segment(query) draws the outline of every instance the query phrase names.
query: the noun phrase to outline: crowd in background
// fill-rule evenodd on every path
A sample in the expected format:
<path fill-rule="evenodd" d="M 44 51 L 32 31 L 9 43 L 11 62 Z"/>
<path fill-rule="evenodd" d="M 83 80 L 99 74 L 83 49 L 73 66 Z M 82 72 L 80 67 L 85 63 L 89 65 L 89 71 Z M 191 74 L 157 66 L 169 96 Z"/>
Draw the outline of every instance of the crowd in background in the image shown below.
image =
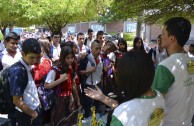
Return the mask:
<path fill-rule="evenodd" d="M 40 126 L 49 123 L 53 126 L 57 126 L 62 118 L 67 117 L 75 110 L 81 106 L 85 118 L 91 117 L 91 107 L 95 106 L 97 111 L 101 116 L 108 112 L 106 108 L 111 108 L 112 112 L 108 117 L 108 124 L 117 126 L 124 125 L 136 125 L 140 126 L 145 125 L 186 125 L 190 123 L 194 112 L 193 105 L 194 96 L 192 96 L 194 79 L 193 75 L 187 72 L 187 63 L 190 59 L 183 48 L 189 37 L 191 26 L 189 21 L 183 18 L 178 17 L 170 19 L 164 23 L 164 27 L 161 35 L 158 35 L 156 48 L 151 48 L 143 42 L 142 37 L 135 37 L 133 41 L 133 47 L 129 51 L 127 48 L 127 42 L 124 38 L 120 37 L 116 43 L 110 40 L 106 40 L 103 31 L 98 31 L 95 36 L 93 29 L 88 29 L 87 37 L 84 33 L 80 32 L 75 35 L 67 35 L 66 39 L 61 39 L 61 33 L 48 33 L 37 36 L 24 34 L 21 38 L 14 32 L 9 33 L 1 44 L 0 63 L 0 71 L 16 63 L 18 64 L 10 70 L 10 88 L 13 98 L 13 102 L 16 106 L 15 111 L 7 115 L 12 120 L 12 125 L 25 126 L 30 125 L 35 126 Z M 54 89 L 57 95 L 57 98 L 54 107 L 48 111 L 42 111 L 39 96 L 41 93 L 40 88 L 43 76 L 45 79 L 43 86 L 46 90 Z M 189 49 L 189 56 L 193 57 L 193 46 L 192 44 Z M 24 78 L 29 78 L 27 83 Z M 27 70 L 25 75 L 23 69 Z M 72 125 L 70 121 L 68 125 Z"/>

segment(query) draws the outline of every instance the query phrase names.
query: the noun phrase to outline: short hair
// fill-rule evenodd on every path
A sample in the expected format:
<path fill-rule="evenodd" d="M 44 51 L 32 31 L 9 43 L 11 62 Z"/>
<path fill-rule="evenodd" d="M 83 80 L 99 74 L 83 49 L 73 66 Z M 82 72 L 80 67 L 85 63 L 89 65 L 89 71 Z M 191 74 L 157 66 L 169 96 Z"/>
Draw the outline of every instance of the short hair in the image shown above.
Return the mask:
<path fill-rule="evenodd" d="M 121 58 L 118 63 L 118 69 L 117 73 L 118 81 L 118 93 L 117 93 L 121 101 L 118 102 L 124 102 L 130 100 L 134 98 L 137 98 L 141 96 L 147 91 L 150 89 L 154 78 L 155 71 L 154 64 L 152 60 L 148 54 L 144 51 L 140 51 L 130 51 L 124 54 Z M 123 93 L 120 92 L 124 92 L 124 96 Z M 125 97 L 120 97 L 123 96 Z"/>
<path fill-rule="evenodd" d="M 77 40 L 79 35 L 80 36 L 84 35 L 84 33 L 83 32 L 79 32 L 77 35 Z"/>
<path fill-rule="evenodd" d="M 188 40 L 190 35 L 191 28 L 191 24 L 190 21 L 182 17 L 175 17 L 168 19 L 164 24 L 165 27 L 166 25 L 166 29 L 167 31 L 169 36 L 171 35 L 175 36 L 176 39 L 179 45 L 183 47 Z"/>
<path fill-rule="evenodd" d="M 90 27 L 88 30 L 88 33 L 94 32 Z"/>
<path fill-rule="evenodd" d="M 33 38 L 29 38 L 25 40 L 22 44 L 22 52 L 25 54 L 33 53 L 36 54 L 40 54 L 41 52 L 41 47 L 38 41 L 39 40 L 37 40 Z"/>
<path fill-rule="evenodd" d="M 104 35 L 104 32 L 100 30 L 100 31 L 97 32 L 96 38 L 98 38 L 99 35 Z"/>
<path fill-rule="evenodd" d="M 194 47 L 194 44 L 190 44 L 189 48 L 190 47 Z"/>
<path fill-rule="evenodd" d="M 58 32 L 54 32 L 51 34 L 51 38 L 53 38 L 54 35 L 59 35 L 60 36 L 62 35 Z"/>
<path fill-rule="evenodd" d="M 9 34 L 5 37 L 5 41 L 8 42 L 12 39 L 17 40 L 21 39 L 20 38 L 20 37 L 17 33 L 13 32 L 12 32 L 8 33 Z"/>
<path fill-rule="evenodd" d="M 91 44 L 91 48 L 96 44 L 100 44 L 100 41 L 98 40 L 94 40 Z"/>

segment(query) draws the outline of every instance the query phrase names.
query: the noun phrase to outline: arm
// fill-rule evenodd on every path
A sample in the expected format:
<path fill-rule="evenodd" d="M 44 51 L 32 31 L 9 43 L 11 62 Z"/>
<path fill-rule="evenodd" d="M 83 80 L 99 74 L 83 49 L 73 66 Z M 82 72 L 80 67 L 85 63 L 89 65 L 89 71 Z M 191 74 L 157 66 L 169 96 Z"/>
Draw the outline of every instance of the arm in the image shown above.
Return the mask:
<path fill-rule="evenodd" d="M 96 67 L 91 67 L 91 68 L 84 70 L 80 70 L 79 73 L 81 75 L 88 75 L 96 71 Z"/>
<path fill-rule="evenodd" d="M 100 87 L 96 86 L 96 90 L 88 87 L 87 89 L 84 89 L 84 91 L 88 97 L 93 98 L 91 99 L 97 100 L 102 102 L 108 106 L 112 108 L 114 108 L 118 106 L 118 102 L 117 101 L 106 96 L 105 96 L 99 88 Z"/>
<path fill-rule="evenodd" d="M 27 106 L 23 101 L 22 96 L 13 96 L 13 102 L 16 106 L 22 110 L 22 112 L 23 112 L 32 117 L 32 120 L 36 118 L 38 115 L 38 113 Z"/>
<path fill-rule="evenodd" d="M 50 89 L 58 85 L 66 80 L 67 80 L 67 74 L 65 73 L 63 74 L 61 74 L 59 79 L 56 80 L 50 83 L 45 82 L 44 86 L 46 90 L 47 89 Z"/>
<path fill-rule="evenodd" d="M 79 108 L 80 104 L 81 106 L 80 101 L 78 93 L 77 86 L 75 82 L 75 80 L 73 80 L 72 90 L 74 99 L 75 99 L 76 103 Z"/>

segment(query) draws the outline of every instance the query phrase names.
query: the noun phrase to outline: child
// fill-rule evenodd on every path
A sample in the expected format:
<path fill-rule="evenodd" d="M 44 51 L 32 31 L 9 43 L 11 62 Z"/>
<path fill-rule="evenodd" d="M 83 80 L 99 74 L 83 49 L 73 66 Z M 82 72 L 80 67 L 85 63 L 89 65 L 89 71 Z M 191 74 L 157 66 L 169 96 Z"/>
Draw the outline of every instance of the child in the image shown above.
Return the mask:
<path fill-rule="evenodd" d="M 60 121 L 61 119 L 70 115 L 71 111 L 71 102 L 73 98 L 72 97 L 72 89 L 73 91 L 73 92 L 77 92 L 75 87 L 75 83 L 74 79 L 76 74 L 75 70 L 74 57 L 75 57 L 74 54 L 73 50 L 70 47 L 66 46 L 62 48 L 59 59 L 59 62 L 58 62 L 56 67 L 59 71 L 51 69 L 48 74 L 44 85 L 46 89 L 49 89 L 54 88 L 56 92 L 58 97 L 57 96 L 56 102 L 51 113 L 51 124 L 52 126 L 56 126 Z M 78 99 L 77 93 L 76 96 L 74 96 Z M 78 101 L 77 104 L 79 104 L 79 100 L 76 101 Z"/>
<path fill-rule="evenodd" d="M 13 97 L 13 103 L 16 105 L 15 116 L 18 126 L 38 126 L 42 125 L 40 105 L 40 103 L 37 91 L 31 72 L 31 65 L 37 64 L 40 63 L 41 53 L 41 49 L 40 45 L 36 39 L 34 39 L 30 38 L 25 40 L 22 45 L 22 59 L 20 59 L 20 61 L 15 63 L 14 66 L 11 67 L 10 72 L 10 92 Z"/>

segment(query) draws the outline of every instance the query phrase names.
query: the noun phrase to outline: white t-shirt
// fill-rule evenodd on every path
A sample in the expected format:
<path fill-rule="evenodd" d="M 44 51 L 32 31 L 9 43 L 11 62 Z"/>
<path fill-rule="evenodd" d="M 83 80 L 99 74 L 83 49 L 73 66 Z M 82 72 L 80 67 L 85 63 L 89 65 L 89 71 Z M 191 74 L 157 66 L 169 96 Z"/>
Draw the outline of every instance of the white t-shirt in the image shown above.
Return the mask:
<path fill-rule="evenodd" d="M 155 91 L 156 95 L 151 97 L 137 98 L 131 100 L 123 103 L 116 108 L 113 113 L 111 122 L 111 126 L 161 126 L 163 122 L 164 116 L 164 111 L 165 105 L 163 97 L 158 91 Z"/>
<path fill-rule="evenodd" d="M 54 45 L 52 45 L 53 47 L 53 58 L 58 59 L 59 59 L 61 50 L 60 45 L 57 46 L 59 47 L 55 47 Z"/>
<path fill-rule="evenodd" d="M 22 59 L 20 60 L 23 65 L 24 65 L 27 70 L 28 78 L 28 82 L 27 86 L 24 91 L 23 97 L 23 101 L 33 110 L 35 110 L 40 104 L 40 103 L 38 95 L 37 88 L 35 84 L 34 80 L 31 73 L 31 68 L 32 67 L 28 66 L 27 65 Z M 16 107 L 17 110 L 21 111 L 17 106 Z"/>
<path fill-rule="evenodd" d="M 92 54 L 92 53 L 87 56 L 91 58 L 88 59 L 92 59 L 94 64 L 95 64 L 96 68 L 97 67 L 95 72 L 92 73 L 87 77 L 86 84 L 91 85 L 95 85 L 99 83 L 100 83 L 102 78 L 101 78 L 103 66 L 103 64 L 100 56 L 98 56 L 99 62 L 97 66 L 96 67 L 96 63 Z M 87 65 L 86 70 L 91 68 L 92 66 L 92 64 L 88 61 Z"/>
<path fill-rule="evenodd" d="M 177 54 L 173 54 L 165 60 L 160 63 L 157 67 L 155 76 L 152 87 L 157 90 L 164 94 L 165 94 L 165 106 L 166 104 L 165 115 L 164 126 L 180 126 L 184 125 L 186 126 L 190 125 L 192 118 L 194 114 L 194 94 L 193 96 L 194 90 L 194 74 L 189 74 L 187 70 L 188 66 L 188 62 L 191 60 L 188 55 L 187 53 L 175 53 Z"/>
<path fill-rule="evenodd" d="M 2 62 L 3 68 L 4 69 L 10 66 L 18 61 L 19 61 L 19 60 L 22 56 L 20 51 L 18 49 L 17 51 L 14 57 L 13 57 L 8 53 L 6 49 L 4 49 L 2 53 L 3 54 L 2 58 Z"/>

